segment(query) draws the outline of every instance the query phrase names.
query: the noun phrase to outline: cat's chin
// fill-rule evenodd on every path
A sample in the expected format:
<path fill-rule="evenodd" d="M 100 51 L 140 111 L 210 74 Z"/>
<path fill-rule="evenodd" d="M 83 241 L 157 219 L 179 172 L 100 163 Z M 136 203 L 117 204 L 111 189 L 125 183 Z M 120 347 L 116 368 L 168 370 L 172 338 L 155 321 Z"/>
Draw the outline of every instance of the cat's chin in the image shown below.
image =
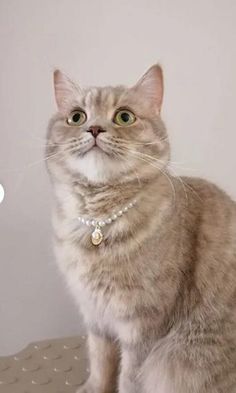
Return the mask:
<path fill-rule="evenodd" d="M 96 183 L 104 183 L 109 182 L 117 178 L 121 175 L 121 170 L 118 162 L 113 158 L 104 152 L 99 146 L 94 146 L 86 152 L 83 156 L 73 156 L 67 159 L 67 165 L 73 172 L 77 172 L 87 178 L 89 182 Z"/>

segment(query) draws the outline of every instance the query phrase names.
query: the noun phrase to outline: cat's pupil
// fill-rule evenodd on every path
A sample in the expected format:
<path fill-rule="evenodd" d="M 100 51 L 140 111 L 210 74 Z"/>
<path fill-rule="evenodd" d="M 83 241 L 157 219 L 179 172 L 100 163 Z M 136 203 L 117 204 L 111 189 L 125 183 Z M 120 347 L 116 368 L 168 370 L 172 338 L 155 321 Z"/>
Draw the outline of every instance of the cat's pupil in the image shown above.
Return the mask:
<path fill-rule="evenodd" d="M 74 114 L 72 118 L 73 122 L 78 122 L 80 119 L 81 115 L 79 113 L 75 113 L 77 114 Z"/>
<path fill-rule="evenodd" d="M 128 122 L 130 118 L 130 115 L 126 112 L 125 112 L 121 114 L 121 118 L 123 122 Z"/>

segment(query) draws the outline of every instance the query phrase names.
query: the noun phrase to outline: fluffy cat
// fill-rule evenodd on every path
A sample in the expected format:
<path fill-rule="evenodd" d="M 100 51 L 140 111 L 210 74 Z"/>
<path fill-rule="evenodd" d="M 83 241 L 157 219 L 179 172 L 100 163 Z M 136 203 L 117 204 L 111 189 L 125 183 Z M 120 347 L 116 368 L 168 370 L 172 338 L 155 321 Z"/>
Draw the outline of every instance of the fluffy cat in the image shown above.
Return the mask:
<path fill-rule="evenodd" d="M 54 74 L 55 94 L 59 112 L 50 121 L 47 138 L 47 162 L 55 196 L 53 219 L 55 250 L 58 264 L 83 314 L 87 328 L 91 371 L 88 381 L 79 389 L 79 393 L 196 393 L 236 393 L 236 204 L 221 190 L 207 181 L 196 178 L 180 178 L 170 175 L 167 168 L 170 157 L 170 150 L 167 133 L 160 115 L 163 93 L 163 79 L 161 67 L 154 64 L 134 87 L 95 87 L 82 89 L 57 70 Z M 90 221 L 101 221 L 97 228 L 99 245 L 94 245 L 90 239 L 96 223 Z"/>

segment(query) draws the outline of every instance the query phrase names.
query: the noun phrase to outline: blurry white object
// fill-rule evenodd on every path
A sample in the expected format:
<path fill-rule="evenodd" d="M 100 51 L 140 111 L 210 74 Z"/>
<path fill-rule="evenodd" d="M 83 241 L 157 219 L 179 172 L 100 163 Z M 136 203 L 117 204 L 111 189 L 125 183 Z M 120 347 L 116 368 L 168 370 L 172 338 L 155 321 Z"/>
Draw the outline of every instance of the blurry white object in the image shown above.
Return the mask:
<path fill-rule="evenodd" d="M 0 203 L 3 201 L 5 193 L 3 186 L 0 184 Z"/>

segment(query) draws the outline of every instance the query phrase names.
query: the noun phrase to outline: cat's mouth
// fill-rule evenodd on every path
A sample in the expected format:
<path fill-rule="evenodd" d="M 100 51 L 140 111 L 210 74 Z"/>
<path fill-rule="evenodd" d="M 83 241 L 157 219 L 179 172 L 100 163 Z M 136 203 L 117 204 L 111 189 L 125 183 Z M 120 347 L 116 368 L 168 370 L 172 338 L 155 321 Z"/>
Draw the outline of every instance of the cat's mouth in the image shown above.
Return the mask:
<path fill-rule="evenodd" d="M 94 139 L 93 144 L 91 144 L 88 148 L 87 152 L 92 151 L 94 151 L 103 150 L 97 140 L 98 139 Z"/>
<path fill-rule="evenodd" d="M 79 148 L 80 149 L 76 151 L 76 154 L 80 156 L 85 156 L 87 153 L 98 152 L 98 151 L 106 153 L 102 145 L 98 140 L 94 138 L 94 140 L 90 140 L 90 141 L 86 143 L 87 144 Z"/>
<path fill-rule="evenodd" d="M 108 156 L 113 156 L 114 154 L 113 150 L 110 144 L 103 140 L 99 138 L 94 138 L 87 141 L 79 146 L 78 149 L 72 151 L 71 154 L 74 156 L 83 157 L 87 155 L 88 154 L 99 153 L 104 154 Z"/>

